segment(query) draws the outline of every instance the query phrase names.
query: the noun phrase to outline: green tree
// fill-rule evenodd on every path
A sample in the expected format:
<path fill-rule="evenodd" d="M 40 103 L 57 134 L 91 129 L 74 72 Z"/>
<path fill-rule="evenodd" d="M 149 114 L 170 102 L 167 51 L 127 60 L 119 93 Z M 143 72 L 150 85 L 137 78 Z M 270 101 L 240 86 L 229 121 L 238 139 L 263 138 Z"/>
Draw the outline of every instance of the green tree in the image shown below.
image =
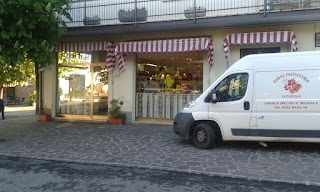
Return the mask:
<path fill-rule="evenodd" d="M 0 60 L 0 72 L 1 70 L 0 77 L 0 90 L 2 93 L 3 86 L 22 86 L 26 85 L 28 81 L 31 81 L 32 83 L 36 83 L 35 82 L 34 63 L 31 61 L 26 59 L 24 62 L 20 63 L 16 63 L 15 65 L 11 65 L 3 63 L 4 62 Z"/>
<path fill-rule="evenodd" d="M 52 62 L 52 51 L 55 45 L 56 46 L 61 35 L 66 32 L 66 25 L 65 20 L 67 19 L 71 20 L 68 10 L 69 4 L 71 0 L 0 0 L 0 60 L 4 63 L 15 66 L 18 63 L 24 63 L 25 59 L 30 60 L 35 63 L 36 85 L 37 93 L 39 93 L 39 69 Z M 39 106 L 43 107 L 41 103 L 37 102 L 36 110 L 38 114 L 41 113 Z M 37 94 L 36 101 L 39 101 L 39 94 Z"/>

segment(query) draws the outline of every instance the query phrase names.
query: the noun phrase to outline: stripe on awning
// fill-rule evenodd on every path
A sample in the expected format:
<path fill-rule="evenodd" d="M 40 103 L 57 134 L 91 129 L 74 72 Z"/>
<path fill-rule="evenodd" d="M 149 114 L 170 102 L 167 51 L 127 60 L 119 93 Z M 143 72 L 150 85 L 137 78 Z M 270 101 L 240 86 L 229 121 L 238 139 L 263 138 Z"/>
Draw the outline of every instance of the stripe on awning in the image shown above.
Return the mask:
<path fill-rule="evenodd" d="M 201 37 L 199 38 L 174 39 L 162 40 L 139 41 L 127 42 L 121 42 L 116 46 L 115 50 L 117 58 L 120 58 L 121 53 L 160 53 L 181 52 L 187 52 L 207 50 L 208 52 L 208 62 L 211 67 L 213 63 L 213 53 L 214 49 L 213 44 L 211 39 L 206 37 Z"/>
<path fill-rule="evenodd" d="M 275 31 L 273 32 L 258 32 L 246 33 L 228 34 L 225 39 L 223 44 L 223 48 L 225 55 L 226 58 L 228 58 L 229 52 L 229 46 L 231 45 L 235 45 L 256 44 L 261 44 L 282 43 L 291 43 L 292 47 L 292 51 L 297 51 L 298 47 L 296 38 L 295 34 L 291 31 Z"/>
<path fill-rule="evenodd" d="M 114 45 L 110 44 L 112 45 L 108 45 L 106 51 L 107 51 L 106 62 L 107 67 L 107 71 L 112 71 L 115 67 L 116 59 L 115 54 Z"/>

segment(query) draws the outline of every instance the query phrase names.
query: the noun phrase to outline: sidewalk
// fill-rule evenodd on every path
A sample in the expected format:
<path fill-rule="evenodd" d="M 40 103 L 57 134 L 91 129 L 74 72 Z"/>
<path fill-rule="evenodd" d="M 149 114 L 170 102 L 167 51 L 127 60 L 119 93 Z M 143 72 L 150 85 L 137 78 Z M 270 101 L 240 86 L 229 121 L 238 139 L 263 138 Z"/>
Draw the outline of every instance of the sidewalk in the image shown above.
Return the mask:
<path fill-rule="evenodd" d="M 203 150 L 196 148 L 190 143 L 183 140 L 174 134 L 170 125 L 139 124 L 133 124 L 121 126 L 114 126 L 102 123 L 49 122 L 47 123 L 37 122 L 35 116 L 19 116 L 13 114 L 0 123 L 0 155 L 24 157 L 40 159 L 109 165 L 146 168 L 202 174 L 259 180 L 304 184 L 320 186 L 320 144 L 297 144 L 291 143 L 287 144 L 271 143 L 267 149 L 254 142 L 239 142 L 227 143 L 210 150 Z"/>
<path fill-rule="evenodd" d="M 35 114 L 35 107 L 33 106 L 24 106 L 18 105 L 20 106 L 6 106 L 5 109 L 5 117 L 10 119 L 12 118 L 19 117 L 34 116 Z"/>

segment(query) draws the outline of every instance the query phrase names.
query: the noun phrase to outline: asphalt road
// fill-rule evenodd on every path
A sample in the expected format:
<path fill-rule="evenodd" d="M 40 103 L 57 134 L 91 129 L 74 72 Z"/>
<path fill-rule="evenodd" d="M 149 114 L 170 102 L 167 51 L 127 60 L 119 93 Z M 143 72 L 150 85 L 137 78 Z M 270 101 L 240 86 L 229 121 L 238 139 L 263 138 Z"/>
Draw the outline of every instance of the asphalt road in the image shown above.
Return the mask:
<path fill-rule="evenodd" d="M 142 192 L 146 191 L 151 192 L 166 191 L 183 192 L 187 191 L 196 192 L 213 192 L 226 191 L 247 192 L 251 191 L 258 192 L 288 192 L 299 191 L 303 192 L 312 191 L 320 191 L 320 187 L 314 186 L 298 185 L 281 183 L 263 182 L 245 180 L 192 174 L 144 169 L 80 164 L 19 158 L 11 158 L 0 156 L 0 192 L 22 191 L 26 192 L 47 191 L 95 191 L 104 191 L 121 192 L 125 191 L 136 192 Z"/>

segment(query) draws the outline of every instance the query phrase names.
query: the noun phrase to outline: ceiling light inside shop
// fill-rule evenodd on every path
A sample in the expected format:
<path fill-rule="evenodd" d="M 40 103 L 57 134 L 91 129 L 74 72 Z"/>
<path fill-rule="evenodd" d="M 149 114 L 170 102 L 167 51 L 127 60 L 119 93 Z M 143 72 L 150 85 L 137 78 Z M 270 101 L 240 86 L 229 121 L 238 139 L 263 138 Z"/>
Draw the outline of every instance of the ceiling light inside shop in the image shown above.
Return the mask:
<path fill-rule="evenodd" d="M 158 67 L 156 66 L 158 65 L 154 64 L 147 63 L 146 65 L 154 67 Z"/>

